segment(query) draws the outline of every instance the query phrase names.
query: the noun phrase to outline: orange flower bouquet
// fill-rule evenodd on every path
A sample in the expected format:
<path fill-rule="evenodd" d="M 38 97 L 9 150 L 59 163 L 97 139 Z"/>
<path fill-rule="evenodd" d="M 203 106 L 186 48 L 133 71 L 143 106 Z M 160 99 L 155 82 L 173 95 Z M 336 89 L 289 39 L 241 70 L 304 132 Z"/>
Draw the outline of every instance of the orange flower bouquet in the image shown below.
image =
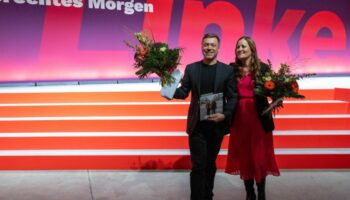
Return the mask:
<path fill-rule="evenodd" d="M 175 79 L 172 74 L 179 64 L 182 49 L 178 48 L 171 48 L 165 43 L 157 42 L 146 33 L 148 32 L 138 32 L 134 34 L 138 44 L 134 45 L 129 43 L 130 42 L 125 41 L 126 45 L 131 48 L 135 51 L 134 58 L 134 67 L 137 68 L 136 75 L 141 79 L 145 78 L 153 73 L 156 74 L 160 77 L 160 82 L 162 86 L 173 83 Z"/>
<path fill-rule="evenodd" d="M 271 98 L 273 100 L 268 107 L 263 112 L 264 115 L 272 111 L 275 115 L 279 109 L 283 108 L 283 99 L 287 97 L 288 98 L 305 98 L 305 96 L 299 94 L 299 88 L 297 80 L 315 75 L 311 73 L 298 75 L 292 73 L 289 65 L 285 64 L 281 64 L 279 70 L 276 72 L 272 70 L 271 63 L 269 60 L 269 69 L 266 73 L 261 75 L 261 79 L 256 81 L 255 94 L 260 95 Z"/>

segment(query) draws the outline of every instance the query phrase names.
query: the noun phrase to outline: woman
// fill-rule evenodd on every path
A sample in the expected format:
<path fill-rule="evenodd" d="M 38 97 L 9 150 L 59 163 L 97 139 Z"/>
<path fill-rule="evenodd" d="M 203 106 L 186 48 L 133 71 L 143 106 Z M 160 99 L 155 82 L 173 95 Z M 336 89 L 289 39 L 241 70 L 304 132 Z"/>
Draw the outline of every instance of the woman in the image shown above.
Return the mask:
<path fill-rule="evenodd" d="M 262 111 L 268 106 L 268 101 L 266 97 L 254 95 L 254 82 L 259 79 L 261 74 L 268 70 L 267 65 L 259 62 L 255 42 L 249 37 L 243 36 L 237 41 L 235 50 L 236 58 L 235 63 L 231 64 L 235 69 L 235 77 L 239 100 L 233 118 L 231 126 L 231 132 L 228 151 L 227 163 L 225 172 L 230 174 L 239 175 L 244 181 L 245 188 L 247 193 L 247 200 L 253 200 L 257 198 L 254 189 L 254 180 L 256 180 L 258 192 L 258 200 L 265 200 L 265 189 L 266 177 L 269 173 L 278 177 L 280 173 L 276 163 L 274 152 L 272 131 L 274 127 L 273 119 L 271 114 L 262 115 Z"/>

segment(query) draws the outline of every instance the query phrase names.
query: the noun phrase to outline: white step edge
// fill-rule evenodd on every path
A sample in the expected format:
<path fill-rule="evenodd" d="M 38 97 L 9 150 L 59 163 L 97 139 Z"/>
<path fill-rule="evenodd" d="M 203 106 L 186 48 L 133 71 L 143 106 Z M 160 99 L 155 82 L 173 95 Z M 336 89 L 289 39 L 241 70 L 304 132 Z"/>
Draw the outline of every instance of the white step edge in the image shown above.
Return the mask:
<path fill-rule="evenodd" d="M 153 83 L 134 83 L 112 84 L 108 84 L 74 85 L 65 85 L 43 86 L 35 86 L 13 87 L 0 87 L 0 93 L 44 93 L 67 92 L 117 92 L 140 91 L 160 91 L 161 87 L 159 83 L 155 82 Z M 323 89 L 346 88 L 350 88 L 350 76 L 346 76 L 342 77 L 315 77 L 305 78 L 299 81 L 298 82 L 300 89 Z"/>
<path fill-rule="evenodd" d="M 273 118 L 279 119 L 292 118 L 304 118 L 302 119 L 307 118 L 349 118 L 350 116 L 350 114 L 316 114 L 318 115 L 312 114 L 309 114 L 305 115 L 277 115 Z"/>
<path fill-rule="evenodd" d="M 115 156 L 120 155 L 124 156 L 143 155 L 157 155 L 161 156 L 182 155 L 189 155 L 189 150 L 187 149 L 139 149 L 135 150 L 129 149 L 120 149 L 116 150 L 112 149 L 105 150 L 107 149 L 89 150 L 90 149 L 82 150 L 74 150 L 67 149 L 63 150 L 0 150 L 0 156 L 109 156 L 107 155 Z M 317 155 L 340 154 L 350 154 L 350 148 L 279 148 L 275 148 L 275 155 Z M 220 155 L 227 155 L 227 149 L 224 149 L 219 152 Z"/>
<path fill-rule="evenodd" d="M 0 117 L 0 121 L 60 121 L 85 120 L 183 120 L 188 118 L 185 116 L 68 116 L 66 117 Z"/>
<path fill-rule="evenodd" d="M 0 117 L 0 121 L 63 121 L 84 120 L 186 120 L 188 116 L 65 116 L 63 117 Z M 350 118 L 350 114 L 322 114 L 318 115 L 277 115 L 273 118 L 278 119 L 285 119 L 298 118 L 302 119 L 313 118 Z"/>
<path fill-rule="evenodd" d="M 273 135 L 288 136 L 303 136 L 301 135 L 308 136 L 327 135 L 350 135 L 350 130 L 291 130 L 287 131 L 273 131 Z"/>
<path fill-rule="evenodd" d="M 182 102 L 174 102 L 170 101 L 168 102 L 83 102 L 75 103 L 77 102 L 61 103 L 0 103 L 0 107 L 15 107 L 24 106 L 22 107 L 29 106 L 102 106 L 123 105 L 174 105 L 189 105 L 190 103 L 186 101 Z M 282 103 L 287 104 L 311 104 L 336 103 L 334 104 L 341 103 L 347 103 L 347 101 L 337 100 L 294 100 L 296 101 L 291 100 L 287 100 Z"/>
<path fill-rule="evenodd" d="M 0 104 L 0 107 L 8 107 L 27 106 L 105 106 L 122 105 L 126 105 L 124 106 L 131 105 L 189 105 L 189 102 L 174 102 L 168 101 L 170 102 L 91 102 L 71 103 L 18 103 L 4 104 Z M 336 103 L 343 103 L 341 102 L 333 102 Z"/>
<path fill-rule="evenodd" d="M 44 137 L 169 137 L 173 136 L 178 137 L 188 137 L 187 133 L 183 132 L 23 132 L 13 133 L 5 132 L 1 133 L 0 131 L 0 138 L 21 138 Z M 308 136 L 329 135 L 350 135 L 350 130 L 314 130 L 316 131 L 310 130 L 293 130 L 291 131 L 273 131 L 273 135 L 284 136 Z"/>

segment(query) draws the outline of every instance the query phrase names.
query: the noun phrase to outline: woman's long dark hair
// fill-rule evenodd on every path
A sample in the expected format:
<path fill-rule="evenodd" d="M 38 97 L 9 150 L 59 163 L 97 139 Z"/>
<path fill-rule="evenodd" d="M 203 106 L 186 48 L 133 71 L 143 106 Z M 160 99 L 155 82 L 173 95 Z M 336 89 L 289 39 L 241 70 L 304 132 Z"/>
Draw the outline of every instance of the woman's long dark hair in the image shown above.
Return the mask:
<path fill-rule="evenodd" d="M 251 50 L 252 54 L 251 64 L 250 68 L 250 72 L 253 76 L 253 79 L 256 80 L 259 78 L 260 74 L 260 63 L 257 52 L 256 45 L 252 38 L 247 36 L 242 36 L 242 37 L 238 39 L 236 43 L 235 54 L 236 55 L 235 62 L 236 73 L 236 77 L 237 79 L 241 79 L 243 75 L 243 63 L 237 58 L 236 51 L 237 46 L 239 41 L 243 39 L 246 40 Z"/>

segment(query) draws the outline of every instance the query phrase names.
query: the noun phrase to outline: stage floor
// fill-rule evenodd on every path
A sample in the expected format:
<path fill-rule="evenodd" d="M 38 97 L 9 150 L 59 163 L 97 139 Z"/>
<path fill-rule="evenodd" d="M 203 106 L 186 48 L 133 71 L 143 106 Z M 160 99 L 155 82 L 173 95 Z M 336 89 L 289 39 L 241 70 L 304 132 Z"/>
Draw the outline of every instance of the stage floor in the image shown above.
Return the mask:
<path fill-rule="evenodd" d="M 190 192 L 189 179 L 189 171 L 107 171 L 83 170 L 81 171 L 0 171 L 0 199 L 7 200 L 102 200 L 184 200 L 189 199 Z M 350 193 L 349 189 L 350 181 L 350 170 L 283 170 L 280 177 L 267 176 L 267 199 L 272 200 L 313 200 L 350 199 Z M 216 175 L 214 194 L 215 192 L 214 200 L 220 200 L 245 199 L 245 194 L 242 182 L 238 176 L 227 175 L 221 171 Z"/>

